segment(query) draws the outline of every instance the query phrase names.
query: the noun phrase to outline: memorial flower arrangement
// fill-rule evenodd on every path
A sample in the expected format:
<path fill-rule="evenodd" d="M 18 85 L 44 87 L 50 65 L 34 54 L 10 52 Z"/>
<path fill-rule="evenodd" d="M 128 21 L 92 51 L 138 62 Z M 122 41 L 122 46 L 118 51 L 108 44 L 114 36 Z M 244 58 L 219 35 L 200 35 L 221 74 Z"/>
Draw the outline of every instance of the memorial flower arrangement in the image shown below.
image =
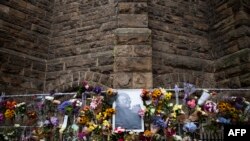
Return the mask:
<path fill-rule="evenodd" d="M 116 90 L 112 88 L 104 89 L 98 86 L 94 87 L 84 81 L 75 95 L 65 97 L 57 96 L 52 93 L 50 95 L 42 97 L 35 97 L 30 101 L 23 101 L 11 99 L 2 99 L 0 102 L 0 126 L 10 127 L 2 130 L 3 138 L 11 140 L 17 138 L 39 140 L 62 140 L 62 139 L 83 141 L 88 140 L 99 141 L 104 138 L 108 141 L 153 141 L 166 139 L 169 140 L 179 140 L 190 139 L 195 134 L 199 134 L 200 129 L 204 128 L 216 130 L 221 126 L 228 124 L 236 124 L 249 123 L 250 119 L 250 103 L 244 97 L 236 96 L 229 96 L 223 99 L 216 99 L 216 92 L 209 92 L 205 90 L 199 95 L 194 95 L 195 89 L 192 85 L 186 84 L 184 89 L 183 100 L 177 103 L 176 99 L 176 93 L 168 91 L 164 88 L 146 89 L 141 90 L 140 96 L 144 106 L 138 112 L 138 116 L 143 119 L 145 128 L 143 132 L 128 131 L 121 127 L 117 127 L 113 130 L 112 119 L 116 112 L 112 105 L 116 99 L 118 94 Z M 21 130 L 20 126 L 27 126 L 27 128 Z"/>

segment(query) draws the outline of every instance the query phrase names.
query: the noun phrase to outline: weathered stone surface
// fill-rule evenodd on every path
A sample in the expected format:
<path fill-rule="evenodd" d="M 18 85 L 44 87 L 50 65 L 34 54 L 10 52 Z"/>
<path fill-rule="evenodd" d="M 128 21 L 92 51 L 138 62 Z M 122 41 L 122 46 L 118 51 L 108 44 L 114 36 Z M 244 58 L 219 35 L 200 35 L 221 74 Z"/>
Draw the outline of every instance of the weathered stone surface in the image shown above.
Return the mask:
<path fill-rule="evenodd" d="M 153 74 L 154 86 L 168 86 L 172 88 L 174 84 L 189 81 L 200 87 L 249 87 L 249 65 L 250 59 L 249 44 L 249 18 L 247 10 L 249 8 L 247 0 L 235 1 L 213 1 L 209 3 L 205 1 L 180 1 L 166 0 L 162 1 L 144 0 L 114 0 L 84 1 L 76 0 L 64 1 L 58 0 L 54 1 L 46 0 L 28 1 L 13 0 L 1 2 L 0 7 L 1 16 L 0 55 L 0 91 L 4 90 L 17 93 L 30 92 L 36 92 L 46 90 L 67 91 L 77 86 L 81 80 L 88 80 L 92 84 L 129 88 L 149 87 L 152 80 L 151 71 Z"/>
<path fill-rule="evenodd" d="M 147 3 L 145 2 L 119 2 L 118 5 L 118 11 L 119 9 L 118 13 L 121 14 L 147 14 L 148 10 L 147 9 Z"/>
<path fill-rule="evenodd" d="M 121 28 L 147 28 L 148 26 L 148 15 L 144 14 L 119 14 L 118 17 L 118 27 Z"/>
<path fill-rule="evenodd" d="M 48 35 L 50 32 L 50 30 L 35 24 L 32 24 L 31 29 L 33 31 L 37 32 L 41 34 Z"/>
<path fill-rule="evenodd" d="M 147 28 L 116 28 L 118 29 L 114 30 L 115 35 L 119 35 L 117 36 L 121 35 L 122 36 L 124 34 L 147 34 L 147 35 L 151 34 L 151 30 Z"/>
<path fill-rule="evenodd" d="M 242 75 L 239 77 L 240 81 L 241 87 L 249 87 L 250 83 L 250 73 L 245 73 L 247 74 Z"/>
<path fill-rule="evenodd" d="M 28 78 L 34 78 L 42 81 L 43 80 L 45 79 L 45 72 L 38 71 L 32 70 L 28 70 L 24 69 L 24 76 Z"/>
<path fill-rule="evenodd" d="M 152 50 L 151 46 L 147 45 L 116 45 L 114 48 L 114 56 L 121 57 L 141 57 L 152 56 Z"/>
<path fill-rule="evenodd" d="M 117 28 L 117 23 L 114 21 L 110 21 L 112 22 L 107 22 L 102 24 L 100 28 L 101 31 L 109 31 Z"/>
<path fill-rule="evenodd" d="M 47 65 L 43 62 L 31 61 L 33 62 L 32 69 L 35 70 L 41 71 L 45 72 L 46 66 Z"/>
<path fill-rule="evenodd" d="M 67 70 L 69 70 L 73 68 L 77 68 L 81 69 L 83 67 L 87 67 L 88 68 L 92 66 L 95 66 L 96 64 L 96 60 L 92 59 L 85 60 L 81 60 L 79 57 L 79 60 L 74 60 L 70 61 L 70 60 L 66 62 L 66 66 L 65 64 Z"/>
<path fill-rule="evenodd" d="M 153 86 L 153 79 L 152 72 L 146 73 L 147 72 L 144 72 L 140 73 L 133 73 L 132 84 L 133 88 L 152 88 Z"/>
<path fill-rule="evenodd" d="M 125 36 L 125 34 L 121 36 L 116 36 L 116 44 L 119 45 L 147 45 L 151 44 L 151 36 L 149 35 L 131 34 L 126 34 Z"/>
<path fill-rule="evenodd" d="M 216 71 L 218 71 L 222 69 L 224 69 L 235 66 L 239 66 L 241 63 L 250 62 L 250 56 L 249 58 L 250 54 L 249 56 L 250 51 L 249 49 L 246 49 L 239 51 L 236 53 L 229 55 L 226 56 L 217 60 L 216 59 L 215 65 Z"/>
<path fill-rule="evenodd" d="M 8 64 L 3 64 L 5 65 L 1 65 L 1 72 L 5 73 L 9 73 L 15 75 L 19 75 L 23 74 L 23 68 L 19 66 L 10 65 Z"/>
<path fill-rule="evenodd" d="M 117 72 L 138 72 L 138 71 L 142 72 L 144 72 L 142 71 L 147 72 L 152 70 L 152 58 L 150 57 L 116 57 L 114 63 L 115 61 L 114 66 L 114 71 Z"/>
<path fill-rule="evenodd" d="M 122 73 L 115 73 L 114 76 L 113 87 L 116 88 L 132 88 L 133 84 L 132 86 L 133 77 L 132 79 L 133 75 L 132 73 L 126 73 L 120 72 Z"/>
<path fill-rule="evenodd" d="M 61 71 L 64 69 L 64 63 L 56 63 L 52 64 L 47 64 L 47 70 L 46 71 L 48 72 Z"/>

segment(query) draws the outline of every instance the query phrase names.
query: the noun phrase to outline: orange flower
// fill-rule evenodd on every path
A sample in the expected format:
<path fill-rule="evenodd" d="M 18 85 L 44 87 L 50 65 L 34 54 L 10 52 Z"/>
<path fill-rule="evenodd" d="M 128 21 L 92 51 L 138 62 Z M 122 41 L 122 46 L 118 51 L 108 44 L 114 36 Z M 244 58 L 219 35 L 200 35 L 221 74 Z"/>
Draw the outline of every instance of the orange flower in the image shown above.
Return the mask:
<path fill-rule="evenodd" d="M 6 104 L 6 108 L 9 109 L 14 109 L 17 103 L 15 102 L 17 101 L 7 101 Z"/>
<path fill-rule="evenodd" d="M 146 137 L 152 137 L 153 135 L 153 133 L 149 130 L 145 130 L 143 135 Z"/>

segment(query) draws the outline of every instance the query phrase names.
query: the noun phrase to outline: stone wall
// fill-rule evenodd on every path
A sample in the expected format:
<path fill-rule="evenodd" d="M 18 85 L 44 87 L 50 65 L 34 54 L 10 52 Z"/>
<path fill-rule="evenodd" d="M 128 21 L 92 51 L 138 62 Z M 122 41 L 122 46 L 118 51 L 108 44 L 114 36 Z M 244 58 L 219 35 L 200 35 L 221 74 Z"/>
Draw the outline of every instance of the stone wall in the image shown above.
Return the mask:
<path fill-rule="evenodd" d="M 212 0 L 211 3 L 211 7 L 214 7 L 214 9 L 211 13 L 211 18 L 212 24 L 210 37 L 213 44 L 213 54 L 215 58 L 215 79 L 217 82 L 218 87 L 229 87 L 233 88 L 246 87 L 250 86 L 250 40 L 249 34 L 250 35 L 250 1 L 246 0 L 234 0 L 226 1 Z"/>
<path fill-rule="evenodd" d="M 200 87 L 212 87 L 215 85 L 213 77 L 213 59 L 211 55 L 211 47 L 208 40 L 209 22 L 207 16 L 208 16 L 209 8 L 208 2 L 203 0 L 182 0 L 184 1 L 176 0 L 154 0 L 148 1 L 149 21 L 149 27 L 152 31 L 153 69 L 154 87 L 158 87 L 160 86 L 173 88 L 174 83 L 182 84 L 182 82 L 189 82 L 194 84 Z"/>
<path fill-rule="evenodd" d="M 50 54 L 47 66 L 46 83 L 46 90 L 56 89 L 58 91 L 66 91 L 79 85 L 83 79 L 94 83 L 111 87 L 112 85 L 113 64 L 114 60 L 113 54 L 114 42 L 114 36 L 112 31 L 116 28 L 116 21 L 115 4 L 113 1 L 105 0 L 92 0 L 88 1 L 76 0 L 55 0 L 53 11 L 52 31 L 51 42 L 49 49 Z"/>
<path fill-rule="evenodd" d="M 1 16 L 0 25 L 0 66 L 0 92 L 13 93 L 23 93 L 30 92 L 28 93 L 43 91 L 46 65 L 46 61 L 48 54 L 49 39 L 51 20 L 51 9 L 52 1 L 50 0 L 7 0 L 0 0 L 0 18 Z"/>
<path fill-rule="evenodd" d="M 71 90 L 79 85 L 83 79 L 93 84 L 101 85 L 106 87 L 125 88 L 161 87 L 172 88 L 175 83 L 182 85 L 184 81 L 192 83 L 199 87 L 229 87 L 234 88 L 250 86 L 250 71 L 249 14 L 249 0 L 214 0 L 210 1 L 202 0 L 0 0 L 0 7 L 0 86 L 0 90 L 9 93 L 28 93 L 54 90 L 62 92 Z"/>

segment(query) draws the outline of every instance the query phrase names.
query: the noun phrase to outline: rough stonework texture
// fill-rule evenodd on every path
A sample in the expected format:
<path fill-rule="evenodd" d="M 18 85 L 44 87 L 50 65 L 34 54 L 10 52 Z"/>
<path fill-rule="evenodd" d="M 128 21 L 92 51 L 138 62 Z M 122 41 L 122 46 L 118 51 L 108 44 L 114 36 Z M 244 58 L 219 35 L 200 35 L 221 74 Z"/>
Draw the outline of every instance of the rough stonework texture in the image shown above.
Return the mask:
<path fill-rule="evenodd" d="M 239 1 L 233 0 L 231 1 L 215 1 L 211 3 L 211 6 L 215 8 L 213 10 L 211 13 L 211 20 L 212 24 L 211 29 L 211 33 L 210 37 L 215 60 L 215 78 L 218 87 L 229 87 L 234 88 L 249 87 L 250 85 L 250 36 L 249 38 L 250 32 L 250 18 L 249 14 L 250 8 L 250 1 L 246 0 L 241 0 Z"/>
<path fill-rule="evenodd" d="M 114 71 L 114 75 L 113 88 L 152 88 L 153 84 L 152 69 L 152 48 L 151 31 L 148 27 L 148 11 L 144 10 L 148 8 L 146 2 L 137 1 L 133 2 L 127 1 L 119 1 L 117 5 L 117 21 L 118 27 L 114 31 L 115 36 L 114 57 L 114 65 L 113 69 Z"/>
<path fill-rule="evenodd" d="M 213 71 L 213 65 L 211 53 L 211 47 L 209 44 L 208 32 L 209 30 L 209 22 L 207 17 L 209 10 L 209 3 L 206 1 L 197 0 L 195 1 L 184 1 L 166 0 L 162 1 L 158 0 L 158 1 L 148 1 L 149 23 L 149 27 L 152 31 L 153 69 L 153 75 L 154 79 L 153 83 L 155 88 L 160 86 L 173 88 L 174 84 L 176 83 L 180 84 L 184 82 L 189 82 L 195 84 L 200 87 L 211 87 L 215 86 L 214 78 L 210 76 Z"/>
<path fill-rule="evenodd" d="M 112 87 L 112 77 L 114 57 L 113 58 L 114 37 L 112 30 L 116 28 L 116 21 L 115 6 L 113 2 L 109 2 L 109 0 L 96 0 L 88 1 L 74 0 L 68 1 L 54 0 L 53 17 L 51 29 L 52 34 L 49 48 L 50 56 L 47 64 L 46 87 L 46 91 L 55 89 L 57 91 L 65 91 L 70 90 L 71 87 L 77 87 L 84 80 L 90 81 L 91 83 L 104 85 L 107 86 Z"/>
<path fill-rule="evenodd" d="M 38 0 L 34 1 L 14 0 L 1 0 L 0 5 L 0 13 L 1 17 L 0 24 L 0 79 L 0 92 L 11 93 L 13 94 L 30 92 L 31 93 L 35 93 L 43 91 L 44 87 L 46 64 L 46 60 L 48 56 L 49 37 L 50 33 L 52 6 L 53 2 L 50 0 Z"/>
<path fill-rule="evenodd" d="M 176 84 L 182 86 L 183 82 L 189 82 L 194 84 L 198 87 L 239 88 L 250 88 L 250 18 L 249 14 L 250 8 L 249 0 L 0 0 L 0 91 L 13 94 L 47 92 L 54 90 L 59 92 L 72 91 L 84 80 L 88 81 L 92 84 L 106 87 L 123 88 L 148 88 L 157 87 L 172 88 Z"/>

